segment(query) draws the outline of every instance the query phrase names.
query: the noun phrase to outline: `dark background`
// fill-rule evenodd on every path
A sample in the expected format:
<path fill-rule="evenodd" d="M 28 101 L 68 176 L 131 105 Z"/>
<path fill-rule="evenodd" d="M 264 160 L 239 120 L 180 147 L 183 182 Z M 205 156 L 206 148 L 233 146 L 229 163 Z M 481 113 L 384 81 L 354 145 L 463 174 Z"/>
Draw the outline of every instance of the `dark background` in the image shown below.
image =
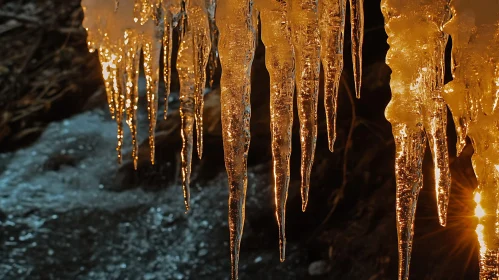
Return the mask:
<path fill-rule="evenodd" d="M 106 110 L 105 95 L 97 55 L 88 53 L 85 32 L 81 27 L 82 13 L 78 0 L 0 0 L 0 279 L 229 279 L 229 263 L 227 209 L 227 188 L 224 170 L 219 105 L 218 72 L 211 92 L 206 95 L 205 124 L 205 153 L 202 161 L 194 160 L 192 211 L 185 216 L 179 181 L 179 155 L 181 144 L 178 109 L 178 82 L 174 76 L 168 120 L 158 122 L 156 166 L 149 164 L 147 142 L 141 145 L 139 171 L 135 172 L 129 160 L 118 166 L 115 156 L 115 125 Z M 383 112 L 390 98 L 389 78 L 390 72 L 384 61 L 388 49 L 379 0 L 368 0 L 365 4 L 365 31 L 362 99 L 352 98 L 353 85 L 348 20 L 345 35 L 345 65 L 339 94 L 338 135 L 334 153 L 328 152 L 322 98 L 319 109 L 319 134 L 308 210 L 301 213 L 299 189 L 299 142 L 297 125 L 294 130 L 291 185 L 287 209 L 287 228 L 288 246 L 286 262 L 279 264 L 277 230 L 273 211 L 269 119 L 269 78 L 264 65 L 264 46 L 259 42 L 254 62 L 252 81 L 252 139 L 249 158 L 249 179 L 246 223 L 241 253 L 240 279 L 397 279 L 397 243 L 395 219 L 394 148 L 390 125 L 385 119 Z M 452 121 L 449 117 L 449 142 L 453 183 L 447 228 L 438 225 L 433 185 L 432 161 L 428 150 L 424 161 L 425 183 L 418 206 L 411 266 L 411 279 L 478 279 L 478 251 L 474 227 L 472 192 L 476 185 L 470 162 L 472 149 L 469 145 L 458 159 L 455 155 L 455 134 Z M 143 80 L 141 80 L 140 137 L 145 140 L 147 130 Z M 125 159 L 131 158 L 127 149 Z"/>

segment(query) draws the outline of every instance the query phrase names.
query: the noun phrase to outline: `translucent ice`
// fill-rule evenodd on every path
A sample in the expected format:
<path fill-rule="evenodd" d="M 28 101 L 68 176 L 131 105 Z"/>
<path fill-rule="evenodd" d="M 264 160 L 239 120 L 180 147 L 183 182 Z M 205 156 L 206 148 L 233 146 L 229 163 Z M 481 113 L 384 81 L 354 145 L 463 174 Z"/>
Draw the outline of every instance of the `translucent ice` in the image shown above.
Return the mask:
<path fill-rule="evenodd" d="M 296 83 L 297 97 L 298 115 L 300 123 L 301 158 L 301 171 L 302 181 L 301 185 L 302 203 L 302 210 L 305 211 L 308 201 L 310 178 L 315 152 L 317 133 L 317 111 L 319 87 L 320 61 L 320 52 L 321 48 L 320 41 L 318 7 L 318 1 L 302 0 L 291 0 L 288 6 L 288 14 L 291 32 L 291 41 L 294 47 L 296 68 Z"/>
<path fill-rule="evenodd" d="M 254 56 L 257 30 L 256 23 L 253 19 L 253 9 L 250 0 L 219 0 L 217 6 L 216 19 L 220 34 L 218 48 L 222 70 L 221 85 L 221 107 L 225 161 L 228 176 L 229 192 L 229 219 L 230 245 L 232 269 L 232 279 L 238 279 L 238 268 L 240 244 L 244 226 L 245 212 L 245 204 L 247 184 L 247 158 L 250 142 L 250 120 L 251 110 L 250 103 L 251 81 L 251 66 Z"/>
<path fill-rule="evenodd" d="M 447 117 L 446 106 L 441 94 L 444 80 L 444 56 L 447 37 L 442 30 L 443 25 L 449 17 L 448 0 L 423 0 L 413 1 L 383 0 L 381 5 L 385 20 L 385 29 L 388 35 L 389 50 L 385 60 L 392 70 L 391 81 L 392 98 L 385 111 L 386 118 L 391 122 L 396 146 L 397 209 L 397 223 L 399 243 L 399 279 L 408 279 L 416 204 L 422 180 L 422 161 L 426 139 L 428 138 L 434 161 L 435 173 L 435 184 L 440 224 L 445 226 L 450 189 L 450 177 L 446 131 Z"/>
<path fill-rule="evenodd" d="M 499 145 L 499 116 L 497 108 L 499 93 L 499 2 L 492 0 L 475 1 L 457 0 L 452 0 L 450 4 L 453 14 L 452 18 L 445 26 L 444 30 L 450 34 L 453 42 L 452 57 L 453 63 L 452 67 L 453 81 L 445 86 L 444 97 L 452 112 L 458 134 L 457 150 L 461 151 L 465 144 L 466 135 L 470 137 L 474 148 L 474 153 L 472 160 L 479 187 L 475 195 L 475 202 L 477 203 L 476 214 L 479 222 L 476 231 L 480 247 L 480 279 L 499 279 L 499 263 L 498 259 L 499 251 L 499 220 L 498 213 L 499 155 L 498 151 Z"/>
<path fill-rule="evenodd" d="M 287 2 L 275 0 L 260 0 L 255 2 L 256 6 L 260 13 L 260 18 L 262 26 L 261 36 L 262 40 L 266 47 L 266 65 L 270 75 L 271 102 L 270 106 L 271 116 L 272 151 L 276 216 L 279 227 L 279 235 L 280 259 L 284 262 L 286 241 L 285 232 L 285 216 L 290 174 L 290 162 L 292 137 L 294 82 L 294 53 L 291 43 L 291 36 L 288 23 L 286 9 Z"/>

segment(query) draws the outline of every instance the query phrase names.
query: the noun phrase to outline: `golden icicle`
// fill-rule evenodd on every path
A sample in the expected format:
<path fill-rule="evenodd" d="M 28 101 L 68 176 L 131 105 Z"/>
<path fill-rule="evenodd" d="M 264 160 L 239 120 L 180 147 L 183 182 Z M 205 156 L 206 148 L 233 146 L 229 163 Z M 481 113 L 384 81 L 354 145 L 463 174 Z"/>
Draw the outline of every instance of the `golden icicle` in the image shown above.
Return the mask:
<path fill-rule="evenodd" d="M 392 98 L 385 111 L 385 116 L 391 123 L 396 145 L 396 164 L 397 198 L 396 203 L 399 246 L 399 279 L 409 279 L 410 256 L 412 247 L 414 220 L 417 200 L 422 184 L 422 161 L 427 134 L 429 140 L 435 165 L 436 192 L 440 223 L 445 226 L 450 189 L 450 176 L 446 132 L 446 107 L 441 95 L 443 85 L 445 44 L 447 39 L 442 30 L 442 26 L 449 16 L 447 0 L 422 0 L 407 2 L 395 0 L 383 0 L 381 5 L 385 20 L 385 29 L 388 35 L 389 50 L 385 60 L 392 70 L 391 81 Z"/>
<path fill-rule="evenodd" d="M 350 9 L 351 31 L 352 53 L 352 57 L 356 95 L 357 98 L 360 98 L 362 79 L 362 55 L 364 32 L 364 0 L 350 0 Z"/>
<path fill-rule="evenodd" d="M 180 108 L 181 122 L 182 148 L 181 152 L 182 164 L 182 184 L 184 195 L 184 201 L 187 212 L 190 208 L 190 183 L 192 156 L 193 144 L 194 111 L 195 111 L 194 89 L 195 85 L 195 75 L 194 66 L 192 62 L 194 57 L 194 47 L 192 43 L 193 32 L 189 29 L 184 35 L 180 44 L 177 61 L 177 71 L 179 72 L 180 88 Z"/>
<path fill-rule="evenodd" d="M 280 260 L 284 262 L 286 241 L 285 232 L 285 223 L 286 205 L 290 176 L 290 162 L 292 138 L 293 112 L 294 80 L 294 53 L 291 42 L 286 10 L 287 1 L 270 0 L 261 0 L 255 2 L 255 7 L 260 11 L 260 18 L 262 26 L 261 31 L 262 40 L 266 48 L 266 66 L 270 75 L 270 103 L 271 123 L 273 170 L 276 213 L 276 217 L 279 228 L 279 238 Z"/>
<path fill-rule="evenodd" d="M 204 102 L 203 97 L 206 81 L 206 69 L 211 49 L 210 27 L 209 16 L 206 4 L 206 0 L 188 0 L 186 10 L 188 21 L 188 28 L 191 29 L 192 35 L 193 55 L 193 59 L 192 63 L 194 67 L 195 77 L 194 97 L 195 103 L 195 110 L 196 132 L 198 157 L 201 158 L 203 149 L 203 114 Z"/>
<path fill-rule="evenodd" d="M 310 176 L 313 164 L 316 146 L 317 132 L 317 111 L 319 87 L 320 61 L 320 37 L 318 25 L 318 0 L 290 0 L 288 8 L 288 15 L 291 31 L 291 40 L 294 48 L 296 68 L 296 79 L 298 114 L 300 125 L 301 155 L 301 171 L 302 181 L 301 185 L 302 203 L 302 211 L 305 211 L 307 206 L 310 183 Z"/>
<path fill-rule="evenodd" d="M 346 9 L 346 0 L 325 0 L 319 2 L 319 23 L 321 39 L 321 57 L 324 74 L 324 105 L 326 114 L 329 148 L 331 152 L 334 150 L 334 145 L 336 137 L 336 126 L 337 100 L 340 80 L 343 68 L 343 61 L 344 33 Z"/>
<path fill-rule="evenodd" d="M 116 148 L 118 156 L 118 161 L 120 164 L 122 160 L 122 156 L 123 134 L 123 117 L 125 106 L 125 89 L 124 68 L 121 62 L 124 58 L 120 56 L 119 66 L 117 70 L 117 78 L 115 83 L 116 99 L 115 97 L 116 105 L 116 115 L 115 119 L 117 124 L 117 146 Z"/>
<path fill-rule="evenodd" d="M 137 127 L 137 118 L 136 114 L 138 101 L 138 82 L 139 74 L 140 52 L 140 36 L 133 31 L 130 30 L 125 32 L 125 64 L 126 84 L 125 107 L 127 117 L 126 122 L 129 126 L 132 137 L 132 156 L 134 167 L 137 170 L 138 160 L 138 150 Z"/>
<path fill-rule="evenodd" d="M 149 135 L 150 157 L 151 163 L 154 164 L 155 160 L 155 132 L 157 116 L 158 102 L 159 72 L 159 68 L 161 49 L 161 37 L 158 32 L 152 36 L 148 36 L 144 38 L 143 50 L 144 60 L 144 70 L 146 81 L 146 90 L 148 114 L 149 126 Z"/>
<path fill-rule="evenodd" d="M 458 151 L 463 149 L 467 134 L 471 139 L 474 149 L 472 160 L 479 187 L 475 195 L 475 201 L 477 205 L 475 214 L 479 222 L 476 229 L 480 250 L 480 280 L 499 279 L 499 225 L 498 208 L 499 164 L 499 113 L 497 109 L 497 104 L 499 93 L 499 34 L 499 2 L 492 0 L 475 1 L 459 0 L 451 0 L 451 7 L 454 16 L 445 26 L 444 30 L 451 35 L 453 43 L 452 55 L 453 65 L 452 72 L 454 80 L 445 86 L 444 97 L 452 112 L 458 134 Z"/>
<path fill-rule="evenodd" d="M 219 43 L 219 53 L 222 70 L 221 85 L 221 108 L 225 162 L 228 177 L 229 195 L 229 217 L 230 247 L 232 271 L 231 276 L 233 280 L 238 279 L 238 268 L 240 244 L 243 232 L 245 216 L 245 205 L 247 185 L 247 158 L 250 142 L 250 120 L 251 110 L 250 103 L 251 81 L 251 67 L 254 56 L 256 40 L 256 22 L 253 21 L 251 0 L 220 0 L 217 5 L 216 18 L 220 32 Z"/>
<path fill-rule="evenodd" d="M 163 3 L 163 26 L 164 30 L 163 37 L 163 66 L 164 64 L 163 73 L 164 83 L 165 87 L 164 102 L 164 119 L 167 120 L 168 110 L 168 105 L 171 83 L 171 61 L 173 44 L 172 40 L 173 20 L 173 15 L 170 9 L 173 5 L 172 6 L 168 0 Z"/>

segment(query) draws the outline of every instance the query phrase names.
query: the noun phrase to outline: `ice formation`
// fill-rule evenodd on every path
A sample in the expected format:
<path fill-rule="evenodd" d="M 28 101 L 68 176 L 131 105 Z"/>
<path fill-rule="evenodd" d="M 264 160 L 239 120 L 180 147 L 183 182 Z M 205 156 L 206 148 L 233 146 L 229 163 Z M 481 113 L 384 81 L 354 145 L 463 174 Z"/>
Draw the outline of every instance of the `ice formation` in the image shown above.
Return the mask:
<path fill-rule="evenodd" d="M 392 69 L 391 83 L 392 99 L 385 112 L 387 119 L 391 122 L 396 145 L 397 203 L 397 222 L 399 241 L 399 279 L 408 279 L 416 203 L 422 184 L 421 162 L 423 158 L 427 136 L 434 160 L 436 192 L 440 223 L 445 226 L 450 187 L 450 178 L 446 137 L 446 103 L 452 112 L 458 136 L 457 151 L 461 152 L 469 135 L 475 151 L 472 160 L 479 187 L 475 195 L 476 213 L 479 223 L 476 230 L 480 248 L 480 279 L 499 279 L 498 255 L 499 251 L 498 193 L 499 174 L 498 168 L 499 120 L 496 108 L 499 97 L 499 3 L 494 0 L 477 1 L 461 0 L 424 0 L 405 2 L 394 0 L 382 0 L 382 7 L 390 49 L 387 55 L 387 63 Z M 444 53 L 448 35 L 452 38 L 452 81 L 444 85 Z"/>
<path fill-rule="evenodd" d="M 433 155 L 435 170 L 435 183 L 440 224 L 445 226 L 450 187 L 450 177 L 446 131 L 447 121 L 447 108 L 441 94 L 444 83 L 444 56 L 447 37 L 442 30 L 443 25 L 450 15 L 447 6 L 447 0 L 424 0 L 405 2 L 394 0 L 383 0 L 381 4 L 386 23 L 385 27 L 390 48 L 385 59 L 392 70 L 391 81 L 392 98 L 384 113 L 391 123 L 396 145 L 395 167 L 397 188 L 396 197 L 396 212 L 399 243 L 399 279 L 408 279 L 410 256 L 412 248 L 413 230 L 417 199 L 422 186 L 422 164 L 427 138 Z"/>
<path fill-rule="evenodd" d="M 280 252 L 281 261 L 283 261 L 285 256 L 285 210 L 289 184 L 289 173 L 292 136 L 293 114 L 293 100 L 295 87 L 295 83 L 294 79 L 295 73 L 294 50 L 291 44 L 291 32 L 286 23 L 287 19 L 287 8 L 285 2 L 262 0 L 257 0 L 254 7 L 260 12 L 260 19 L 262 27 L 261 32 L 261 37 L 263 42 L 266 47 L 266 64 L 270 77 L 270 99 L 272 146 L 274 185 L 276 210 L 276 216 L 279 228 Z"/>
<path fill-rule="evenodd" d="M 453 12 L 453 17 L 445 26 L 444 30 L 451 35 L 453 41 L 452 56 L 452 67 L 453 81 L 444 86 L 444 97 L 453 115 L 458 135 L 458 151 L 465 145 L 465 137 L 469 136 L 474 148 L 474 154 L 472 158 L 473 167 L 478 180 L 478 188 L 475 195 L 476 209 L 475 213 L 479 221 L 476 231 L 480 247 L 480 279 L 499 279 L 499 273 L 499 197 L 499 131 L 499 111 L 497 107 L 499 99 L 499 2 L 494 0 L 471 1 L 467 0 L 452 0 L 450 6 Z"/>
<path fill-rule="evenodd" d="M 133 148 L 132 157 L 136 167 L 138 158 L 137 149 L 136 112 L 138 100 L 138 80 L 141 56 L 146 80 L 151 159 L 154 164 L 154 134 L 158 103 L 158 85 L 160 77 L 160 58 L 163 54 L 163 74 L 167 99 L 170 88 L 173 27 L 178 27 L 180 36 L 177 65 L 180 83 L 180 109 L 182 124 L 182 178 L 186 208 L 189 209 L 189 188 L 194 137 L 196 131 L 198 157 L 202 156 L 203 93 L 208 79 L 210 83 L 219 55 L 222 70 L 221 101 L 225 160 L 229 183 L 229 219 L 232 278 L 237 279 L 239 251 L 244 222 L 247 179 L 246 162 L 250 141 L 250 115 L 251 69 L 257 38 L 258 18 L 261 24 L 261 37 L 266 49 L 266 65 L 270 75 L 272 152 L 276 214 L 279 230 L 281 260 L 285 259 L 285 212 L 289 180 L 294 91 L 295 87 L 300 126 L 302 191 L 302 210 L 306 208 L 317 135 L 317 118 L 320 65 L 324 70 L 325 106 L 327 120 L 329 148 L 333 150 L 336 133 L 336 107 L 339 82 L 343 68 L 343 43 L 347 4 L 345 0 L 83 0 L 89 49 L 98 50 L 111 113 L 118 125 L 118 156 L 120 160 L 123 141 L 123 120 L 130 126 Z M 391 83 L 392 99 L 384 112 L 391 123 L 396 145 L 396 175 L 397 187 L 396 212 L 399 243 L 399 279 L 408 279 L 416 205 L 422 182 L 422 162 L 427 140 L 433 157 L 437 206 L 440 224 L 445 226 L 450 193 L 450 176 L 446 130 L 448 105 L 453 116 L 458 136 L 457 153 L 463 149 L 466 137 L 470 136 L 475 152 L 472 161 L 480 185 L 475 195 L 478 239 L 480 245 L 481 279 L 499 279 L 499 217 L 498 201 L 499 165 L 499 122 L 497 106 L 499 101 L 499 2 L 495 0 L 417 0 L 411 1 L 381 0 L 390 49 L 387 55 L 387 63 L 392 69 Z M 356 95 L 360 96 L 362 70 L 363 0 L 350 0 L 351 37 Z M 449 35 L 452 39 L 452 82 L 444 84 L 445 63 L 444 55 Z"/>
<path fill-rule="evenodd" d="M 138 151 L 136 110 L 138 101 L 138 81 L 142 53 L 147 92 L 151 160 L 154 164 L 154 132 L 157 115 L 160 58 L 163 54 L 163 75 L 167 100 L 170 89 L 172 44 L 172 29 L 177 26 L 180 34 L 177 66 L 180 83 L 180 110 L 182 125 L 182 179 L 186 209 L 189 210 L 189 190 L 194 133 L 196 131 L 198 157 L 202 157 L 202 131 L 203 92 L 207 81 L 206 68 L 211 81 L 218 55 L 222 69 L 221 88 L 222 119 L 225 160 L 229 183 L 229 221 L 232 270 L 232 278 L 237 279 L 239 249 L 244 224 L 246 185 L 247 187 L 246 160 L 250 142 L 249 124 L 250 120 L 250 75 L 257 37 L 258 17 L 261 22 L 261 36 L 267 50 L 266 63 L 271 79 L 271 124 L 276 216 L 279 227 L 281 261 L 285 259 L 285 210 L 288 190 L 293 116 L 293 99 L 296 84 L 302 153 L 302 209 L 306 208 L 317 135 L 317 115 L 320 65 L 326 70 L 325 88 L 325 105 L 328 123 L 329 146 L 332 152 L 335 139 L 336 104 L 339 82 L 343 66 L 343 43 L 346 9 L 346 0 L 217 0 L 82 0 L 85 16 L 83 24 L 88 33 L 88 44 L 91 51 L 98 50 L 111 114 L 118 124 L 118 157 L 120 161 L 123 141 L 123 119 L 131 129 L 133 150 L 132 157 L 137 169 Z M 357 96 L 360 92 L 363 31 L 363 0 L 351 0 L 352 48 Z M 165 101 L 165 117 L 168 108 Z"/>

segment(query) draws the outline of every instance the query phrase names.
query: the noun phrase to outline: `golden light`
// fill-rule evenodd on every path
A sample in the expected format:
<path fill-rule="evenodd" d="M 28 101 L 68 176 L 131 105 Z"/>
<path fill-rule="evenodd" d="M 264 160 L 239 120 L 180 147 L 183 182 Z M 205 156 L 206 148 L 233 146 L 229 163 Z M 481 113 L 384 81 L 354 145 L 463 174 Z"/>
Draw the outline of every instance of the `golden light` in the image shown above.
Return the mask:
<path fill-rule="evenodd" d="M 83 24 L 88 33 L 89 50 L 98 50 L 111 114 L 116 119 L 118 128 L 118 158 L 121 154 L 124 121 L 130 127 L 132 138 L 132 157 L 136 169 L 138 160 L 137 119 L 139 64 L 143 54 L 149 124 L 149 141 L 152 163 L 154 163 L 154 135 L 158 106 L 159 60 L 163 48 L 164 64 L 165 99 L 169 93 L 173 26 L 182 28 L 177 64 L 180 83 L 180 112 L 182 123 L 182 181 L 186 209 L 189 209 L 191 167 L 194 131 L 196 132 L 198 157 L 202 157 L 203 92 L 206 82 L 206 67 L 215 65 L 219 54 L 222 71 L 221 84 L 221 110 L 225 159 L 229 183 L 229 219 L 232 278 L 237 279 L 240 241 L 243 232 L 245 200 L 247 181 L 246 160 L 250 143 L 250 116 L 251 68 L 257 40 L 258 18 L 261 24 L 261 37 L 267 51 L 266 64 L 270 76 L 272 149 L 275 198 L 281 260 L 285 258 L 285 211 L 289 180 L 293 107 L 295 88 L 300 126 L 302 210 L 306 210 L 317 135 L 317 113 L 321 63 L 324 69 L 325 107 L 327 119 L 329 149 L 333 150 L 336 133 L 335 125 L 338 87 L 343 67 L 343 41 L 346 12 L 346 0 L 122 0 L 120 5 L 112 0 L 82 0 L 85 16 Z M 384 114 L 391 124 L 396 146 L 395 168 L 397 188 L 396 212 L 399 241 L 399 279 L 408 279 L 417 199 L 423 184 L 422 160 L 428 143 L 433 157 L 436 199 L 439 221 L 442 226 L 446 226 L 451 181 L 447 137 L 447 107 L 451 110 L 457 133 L 457 154 L 463 150 L 467 137 L 471 138 L 475 152 L 472 161 L 481 190 L 473 195 L 476 203 L 475 216 L 480 220 L 476 230 L 482 258 L 480 277 L 484 279 L 499 279 L 499 262 L 495 256 L 499 251 L 498 191 L 499 173 L 499 112 L 497 106 L 499 99 L 499 3 L 495 0 L 470 1 L 466 0 L 382 0 L 381 6 L 390 48 L 385 59 L 392 71 L 390 84 L 392 96 Z M 351 40 L 356 96 L 360 97 L 362 70 L 363 14 L 363 0 L 350 0 Z M 449 37 L 452 37 L 452 82 L 444 83 L 446 62 L 445 53 Z M 212 44 L 216 39 L 215 22 L 219 32 L 218 50 L 211 52 Z"/>

